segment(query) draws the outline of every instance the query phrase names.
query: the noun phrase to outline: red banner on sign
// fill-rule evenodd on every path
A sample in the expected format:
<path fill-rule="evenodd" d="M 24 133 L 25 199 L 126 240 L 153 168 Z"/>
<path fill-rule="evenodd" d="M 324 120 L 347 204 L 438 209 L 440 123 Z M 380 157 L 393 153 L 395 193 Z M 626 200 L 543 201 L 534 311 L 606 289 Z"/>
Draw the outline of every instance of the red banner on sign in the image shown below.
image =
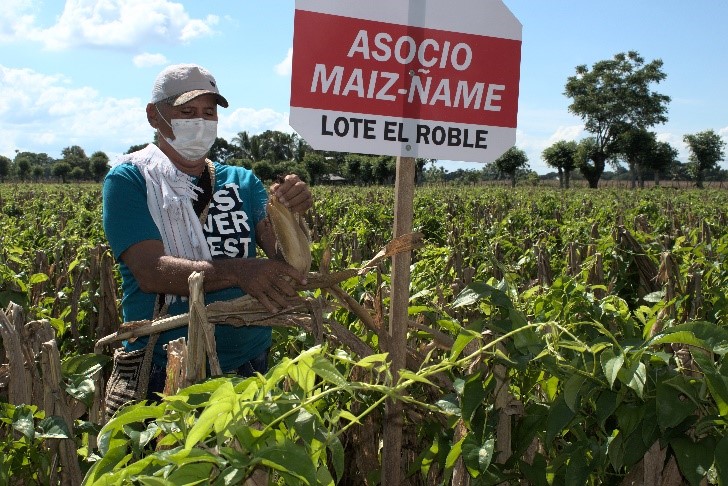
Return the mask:
<path fill-rule="evenodd" d="M 518 99 L 521 41 L 387 23 L 307 11 L 296 10 L 291 106 L 295 108 L 313 108 L 332 111 L 509 128 L 516 128 Z"/>

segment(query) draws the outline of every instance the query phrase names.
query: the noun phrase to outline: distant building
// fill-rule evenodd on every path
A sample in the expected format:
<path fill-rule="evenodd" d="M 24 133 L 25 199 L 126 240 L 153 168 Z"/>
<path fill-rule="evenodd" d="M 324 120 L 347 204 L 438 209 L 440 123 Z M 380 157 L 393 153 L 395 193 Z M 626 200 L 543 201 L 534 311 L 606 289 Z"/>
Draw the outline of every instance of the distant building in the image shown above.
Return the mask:
<path fill-rule="evenodd" d="M 339 185 L 346 184 L 347 180 L 343 177 L 336 174 L 326 174 L 321 177 L 321 183 L 326 184 Z"/>

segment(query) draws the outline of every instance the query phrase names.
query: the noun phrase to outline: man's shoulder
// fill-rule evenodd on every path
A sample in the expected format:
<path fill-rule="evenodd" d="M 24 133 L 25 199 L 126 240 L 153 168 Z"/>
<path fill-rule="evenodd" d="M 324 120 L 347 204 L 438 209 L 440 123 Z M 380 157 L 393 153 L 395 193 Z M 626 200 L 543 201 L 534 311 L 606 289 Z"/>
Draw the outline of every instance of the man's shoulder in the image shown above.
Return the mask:
<path fill-rule="evenodd" d="M 144 178 L 139 169 L 135 165 L 128 161 L 121 161 L 111 167 L 105 178 L 105 181 L 114 181 L 119 182 L 124 181 L 136 183 L 145 183 Z"/>

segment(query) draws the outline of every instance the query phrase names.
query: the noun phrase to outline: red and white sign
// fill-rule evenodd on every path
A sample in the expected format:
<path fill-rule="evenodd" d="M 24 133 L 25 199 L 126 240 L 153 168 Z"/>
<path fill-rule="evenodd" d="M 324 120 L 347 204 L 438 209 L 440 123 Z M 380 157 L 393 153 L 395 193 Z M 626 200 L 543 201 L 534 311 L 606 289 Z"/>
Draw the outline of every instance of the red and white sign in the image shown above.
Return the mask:
<path fill-rule="evenodd" d="M 515 144 L 519 86 L 522 26 L 501 0 L 296 0 L 291 91 L 290 125 L 315 149 L 359 153 L 481 162 L 493 161 Z"/>

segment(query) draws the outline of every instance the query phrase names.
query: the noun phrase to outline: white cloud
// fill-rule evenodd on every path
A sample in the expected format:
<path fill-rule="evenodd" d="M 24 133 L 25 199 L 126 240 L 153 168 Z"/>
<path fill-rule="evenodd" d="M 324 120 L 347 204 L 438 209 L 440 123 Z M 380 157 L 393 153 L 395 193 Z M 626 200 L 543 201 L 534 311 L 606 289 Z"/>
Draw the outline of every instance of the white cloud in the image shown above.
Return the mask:
<path fill-rule="evenodd" d="M 133 58 L 133 64 L 137 67 L 149 67 L 156 66 L 165 65 L 169 63 L 168 59 L 163 54 L 143 53 L 138 55 Z"/>
<path fill-rule="evenodd" d="M 289 48 L 286 58 L 278 64 L 276 65 L 274 69 L 277 74 L 283 76 L 287 76 L 291 75 L 292 71 L 292 61 L 293 49 Z"/>
<path fill-rule="evenodd" d="M 0 131 L 3 135 L 0 145 L 0 154 L 13 158 L 16 150 L 48 153 L 52 157 L 59 157 L 62 149 L 71 145 L 81 145 L 89 154 L 101 149 L 110 155 L 124 152 L 129 146 L 150 141 L 152 137 L 152 130 L 146 122 L 145 103 L 138 99 L 122 99 L 103 97 L 93 88 L 71 86 L 67 78 L 59 75 L 50 75 L 26 69 L 10 68 L 0 65 Z"/>
<path fill-rule="evenodd" d="M 212 35 L 216 31 L 211 27 L 219 22 L 219 17 L 209 14 L 205 20 L 191 19 L 182 29 L 180 35 L 180 40 L 187 42 L 200 37 L 204 37 Z"/>
<path fill-rule="evenodd" d="M 288 113 L 281 113 L 271 109 L 265 109 L 257 110 L 249 108 L 239 108 L 227 115 L 220 111 L 219 131 L 218 136 L 230 141 L 240 132 L 245 131 L 252 135 L 261 133 L 267 130 L 274 130 L 289 133 L 293 132 L 289 124 L 289 117 Z"/>
<path fill-rule="evenodd" d="M 23 33 L 31 29 L 35 21 L 35 17 L 32 11 L 32 0 L 3 0 L 0 4 L 0 42 L 9 42 L 19 37 L 23 37 Z"/>
<path fill-rule="evenodd" d="M 41 43 L 49 50 L 63 50 L 80 46 L 123 48 L 134 48 L 152 43 L 167 44 L 184 43 L 214 34 L 214 27 L 219 21 L 219 16 L 209 15 L 203 19 L 190 18 L 183 4 L 167 0 L 67 0 L 63 11 L 53 26 L 40 26 L 30 12 L 30 2 L 21 0 L 4 0 L 0 9 L 0 41 L 35 41 Z"/>
<path fill-rule="evenodd" d="M 583 137 L 584 133 L 584 125 L 572 125 L 570 126 L 559 126 L 551 137 L 547 140 L 547 145 L 543 147 L 545 148 L 557 142 L 562 140 L 571 141 L 575 141 Z"/>

